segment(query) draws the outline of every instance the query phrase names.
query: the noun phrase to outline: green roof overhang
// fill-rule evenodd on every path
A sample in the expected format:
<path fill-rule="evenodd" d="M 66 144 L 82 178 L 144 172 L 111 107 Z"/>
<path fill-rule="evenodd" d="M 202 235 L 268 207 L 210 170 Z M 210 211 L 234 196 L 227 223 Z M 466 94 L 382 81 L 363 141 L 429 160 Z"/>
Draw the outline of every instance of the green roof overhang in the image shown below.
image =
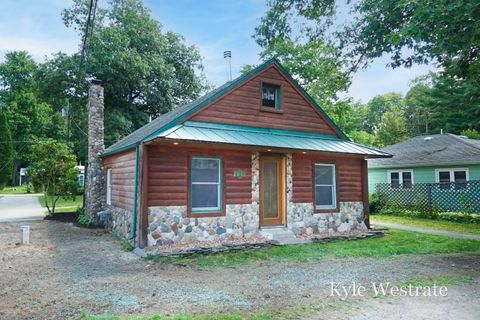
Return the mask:
<path fill-rule="evenodd" d="M 359 145 L 350 141 L 346 141 L 334 135 L 318 134 L 304 132 L 253 127 L 187 121 L 150 138 L 145 141 L 151 141 L 157 139 L 168 139 L 204 143 L 216 143 L 249 146 L 299 150 L 300 151 L 309 151 L 328 152 L 361 155 L 371 157 L 390 157 L 390 154 L 374 149 Z"/>

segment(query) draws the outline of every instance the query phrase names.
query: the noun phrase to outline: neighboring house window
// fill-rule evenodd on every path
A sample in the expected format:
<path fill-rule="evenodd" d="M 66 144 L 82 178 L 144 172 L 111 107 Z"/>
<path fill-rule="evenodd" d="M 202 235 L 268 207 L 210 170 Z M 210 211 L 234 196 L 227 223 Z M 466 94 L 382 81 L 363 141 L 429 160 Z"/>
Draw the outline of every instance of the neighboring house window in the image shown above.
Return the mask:
<path fill-rule="evenodd" d="M 77 177 L 78 182 L 81 187 L 85 186 L 84 185 L 84 176 L 83 174 L 79 174 Z"/>
<path fill-rule="evenodd" d="M 440 187 L 442 189 L 450 189 L 450 183 L 455 183 L 457 187 L 462 188 L 469 179 L 469 170 L 466 168 L 447 168 L 445 169 L 436 169 L 436 182 L 441 184 Z"/>
<path fill-rule="evenodd" d="M 221 211 L 222 201 L 221 179 L 222 175 L 222 169 L 221 160 L 217 158 L 193 157 L 191 160 L 191 165 L 190 180 L 191 184 L 190 189 L 190 193 L 191 213 L 217 213 Z"/>
<path fill-rule="evenodd" d="M 280 86 L 276 85 L 268 84 L 262 84 L 262 107 L 272 108 L 276 109 L 280 109 Z"/>
<path fill-rule="evenodd" d="M 402 187 L 407 189 L 411 188 L 414 182 L 413 181 L 413 171 L 411 170 L 392 170 L 388 171 L 388 182 L 392 188 L 398 188 Z"/>
<path fill-rule="evenodd" d="M 108 205 L 111 205 L 112 191 L 112 169 L 108 169 L 107 172 L 107 193 L 106 197 L 107 197 L 106 201 Z"/>
<path fill-rule="evenodd" d="M 335 164 L 320 164 L 316 163 L 314 169 L 315 167 L 315 208 L 320 210 L 327 209 L 336 209 L 337 204 L 336 199 L 336 185 Z"/>

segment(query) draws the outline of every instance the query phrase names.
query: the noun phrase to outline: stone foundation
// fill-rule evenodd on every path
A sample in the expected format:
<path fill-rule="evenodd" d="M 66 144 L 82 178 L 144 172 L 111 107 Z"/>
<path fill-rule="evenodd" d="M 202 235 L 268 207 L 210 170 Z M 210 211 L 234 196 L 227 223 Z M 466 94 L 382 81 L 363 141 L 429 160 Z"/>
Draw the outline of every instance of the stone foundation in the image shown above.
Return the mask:
<path fill-rule="evenodd" d="M 106 229 L 110 232 L 114 233 L 121 238 L 125 239 L 129 239 L 131 235 L 132 218 L 133 212 L 120 208 L 108 205 L 107 204 L 106 209 L 108 213 L 108 219 L 106 223 Z"/>
<path fill-rule="evenodd" d="M 297 235 L 323 233 L 346 232 L 353 230 L 365 230 L 366 228 L 364 221 L 363 206 L 363 202 L 340 202 L 340 208 L 339 212 L 325 213 L 314 213 L 313 203 L 289 203 L 288 205 L 287 214 L 288 228 Z"/>
<path fill-rule="evenodd" d="M 149 207 L 148 246 L 178 243 L 188 243 L 198 241 L 208 241 L 247 238 L 252 236 L 259 232 L 259 224 L 258 205 L 248 204 L 226 205 L 226 216 L 202 218 L 187 217 L 187 210 L 186 206 L 175 206 Z"/>

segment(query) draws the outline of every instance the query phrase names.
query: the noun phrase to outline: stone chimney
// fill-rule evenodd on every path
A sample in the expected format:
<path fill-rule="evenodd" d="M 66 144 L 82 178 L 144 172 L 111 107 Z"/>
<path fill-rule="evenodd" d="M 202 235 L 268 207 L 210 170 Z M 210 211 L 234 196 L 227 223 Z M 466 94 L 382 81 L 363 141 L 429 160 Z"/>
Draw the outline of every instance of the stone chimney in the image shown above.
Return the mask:
<path fill-rule="evenodd" d="M 104 151 L 104 90 L 101 85 L 101 81 L 95 79 L 91 81 L 88 98 L 88 159 L 85 188 L 85 214 L 93 219 L 95 225 L 100 225 L 98 213 L 102 211 L 105 199 L 104 184 L 104 172 L 102 160 L 100 156 Z"/>

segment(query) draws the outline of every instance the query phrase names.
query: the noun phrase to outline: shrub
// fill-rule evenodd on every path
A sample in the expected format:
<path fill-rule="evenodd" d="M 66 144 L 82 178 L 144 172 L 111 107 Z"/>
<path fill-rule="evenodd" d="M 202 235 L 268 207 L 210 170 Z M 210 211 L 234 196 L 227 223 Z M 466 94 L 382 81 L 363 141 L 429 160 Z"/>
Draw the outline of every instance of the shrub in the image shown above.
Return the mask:
<path fill-rule="evenodd" d="M 77 222 L 82 226 L 86 227 L 90 227 L 94 225 L 94 223 L 93 219 L 85 214 L 84 209 L 83 207 L 79 207 L 77 210 L 78 215 Z"/>

